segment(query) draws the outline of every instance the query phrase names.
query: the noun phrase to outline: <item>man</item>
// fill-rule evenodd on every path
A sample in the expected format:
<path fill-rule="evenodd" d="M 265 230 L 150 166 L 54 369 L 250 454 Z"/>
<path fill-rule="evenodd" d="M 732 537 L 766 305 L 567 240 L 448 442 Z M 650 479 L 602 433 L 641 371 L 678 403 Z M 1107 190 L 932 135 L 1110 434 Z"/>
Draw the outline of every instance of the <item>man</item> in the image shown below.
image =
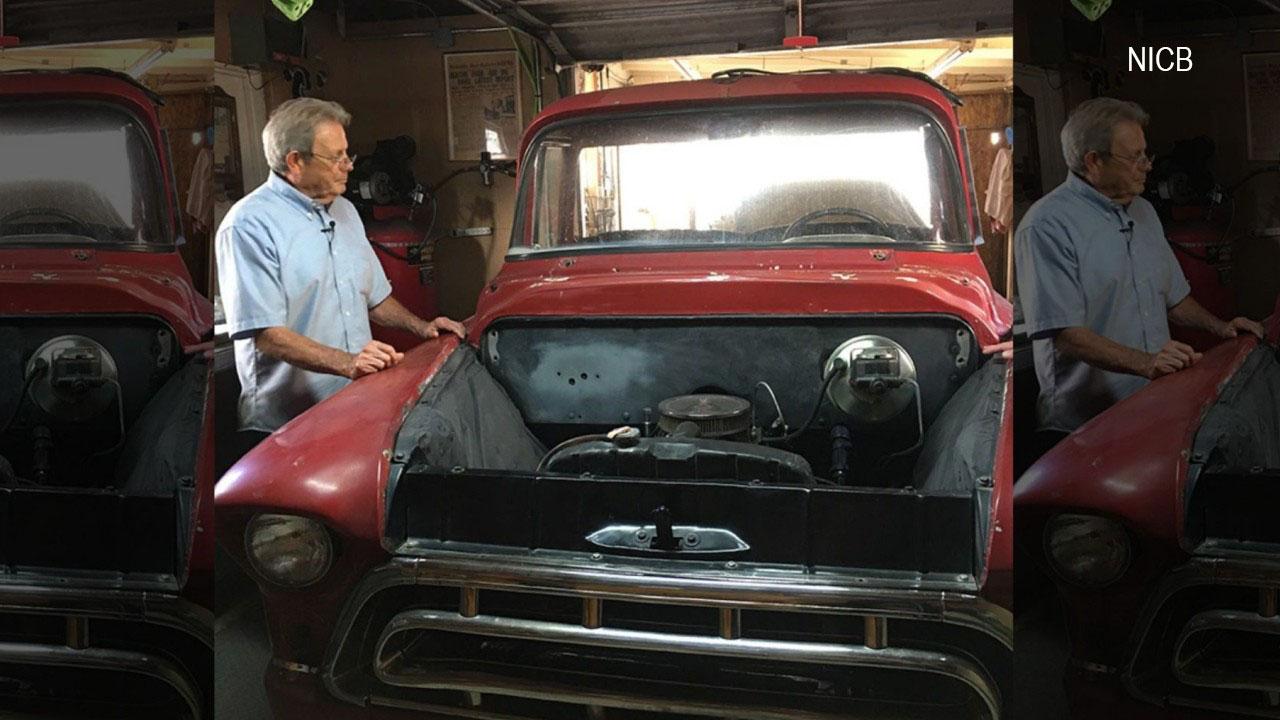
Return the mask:
<path fill-rule="evenodd" d="M 1151 162 L 1143 130 L 1149 117 L 1136 103 L 1098 97 L 1075 108 L 1061 133 L 1064 157 L 1071 171 L 1064 183 L 1031 206 L 1014 236 L 1020 299 L 1031 339 L 1040 392 L 1037 411 L 1041 430 L 1056 440 L 1156 378 L 1192 366 L 1201 356 L 1190 347 L 1170 339 L 1169 324 L 1202 329 L 1224 339 L 1245 331 L 1263 337 L 1262 325 L 1244 317 L 1224 322 L 1207 311 L 1189 295 L 1190 288 L 1171 251 L 1153 206 L 1141 197 Z"/>
<path fill-rule="evenodd" d="M 345 130 L 351 116 L 337 103 L 302 97 L 284 103 L 273 112 L 263 132 L 264 151 L 272 172 L 266 182 L 233 206 L 218 230 L 216 245 L 219 281 L 230 334 L 234 340 L 237 370 L 242 387 L 239 408 L 241 429 L 269 433 L 358 378 L 396 365 L 403 355 L 389 345 L 372 340 L 370 321 L 408 331 L 426 340 L 444 331 L 464 336 L 462 325 L 443 317 L 428 322 L 411 313 L 391 296 L 391 288 L 369 244 L 357 210 L 342 196 L 353 160 L 347 153 Z"/>

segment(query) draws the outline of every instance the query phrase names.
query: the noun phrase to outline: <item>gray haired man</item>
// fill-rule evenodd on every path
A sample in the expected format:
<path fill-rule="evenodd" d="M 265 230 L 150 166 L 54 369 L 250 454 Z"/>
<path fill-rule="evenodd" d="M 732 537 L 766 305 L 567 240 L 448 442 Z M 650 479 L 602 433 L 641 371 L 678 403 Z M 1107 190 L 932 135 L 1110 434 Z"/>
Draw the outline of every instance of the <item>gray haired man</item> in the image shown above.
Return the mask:
<path fill-rule="evenodd" d="M 1212 315 L 1190 296 L 1189 286 L 1172 253 L 1156 211 L 1141 195 L 1151 163 L 1143 130 L 1150 118 L 1136 103 L 1100 97 L 1078 105 L 1061 132 L 1064 157 L 1071 171 L 1064 183 L 1033 204 L 1016 230 L 1015 247 L 1019 295 L 1032 344 L 1039 385 L 1038 414 L 1041 431 L 1058 438 L 1157 378 L 1191 366 L 1201 357 L 1192 347 L 1170 339 L 1170 324 L 1206 330 L 1224 339 L 1245 331 L 1263 337 L 1262 325 L 1243 317 L 1226 322 Z"/>
<path fill-rule="evenodd" d="M 367 239 L 362 221 L 353 205 L 341 196 L 354 159 L 349 156 L 345 129 L 352 118 L 338 103 L 303 97 L 283 103 L 272 114 L 263 132 L 263 147 L 272 172 L 265 183 L 232 206 L 215 236 L 219 282 L 241 385 L 239 408 L 241 429 L 269 433 L 358 378 L 394 366 L 403 356 L 395 348 L 372 339 L 370 321 L 430 339 L 444 331 L 464 335 L 464 327 L 446 317 L 428 321 L 414 315 L 391 296 L 391 287 Z"/>

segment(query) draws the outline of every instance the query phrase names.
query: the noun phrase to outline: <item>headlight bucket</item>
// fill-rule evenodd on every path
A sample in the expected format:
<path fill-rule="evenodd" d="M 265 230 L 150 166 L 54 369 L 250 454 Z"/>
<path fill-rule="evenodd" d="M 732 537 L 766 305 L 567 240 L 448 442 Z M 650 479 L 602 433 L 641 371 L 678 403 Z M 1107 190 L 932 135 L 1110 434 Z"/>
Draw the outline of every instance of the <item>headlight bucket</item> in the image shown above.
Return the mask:
<path fill-rule="evenodd" d="M 283 514 L 263 513 L 253 517 L 245 530 L 245 552 L 250 564 L 257 575 L 269 583 L 287 588 L 301 588 L 315 583 L 329 571 L 333 557 L 333 543 L 328 531 L 322 523 L 309 518 Z"/>
<path fill-rule="evenodd" d="M 1067 582 L 1084 588 L 1102 588 L 1118 580 L 1129 567 L 1132 557 L 1132 543 L 1127 531 L 1120 523 L 1104 517 L 1080 514 L 1066 513 L 1051 518 L 1045 527 L 1044 536 L 1045 555 L 1054 573 Z"/>

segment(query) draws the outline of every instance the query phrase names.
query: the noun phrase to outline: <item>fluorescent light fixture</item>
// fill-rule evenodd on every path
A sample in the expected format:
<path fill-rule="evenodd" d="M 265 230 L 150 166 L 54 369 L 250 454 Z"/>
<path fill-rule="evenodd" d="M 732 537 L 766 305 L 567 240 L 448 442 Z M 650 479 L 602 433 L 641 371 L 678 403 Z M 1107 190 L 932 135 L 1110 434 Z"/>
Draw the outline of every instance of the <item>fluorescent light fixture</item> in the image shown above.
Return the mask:
<path fill-rule="evenodd" d="M 999 144 L 1000 142 L 1001 133 L 997 132 L 992 132 L 990 135 L 990 144 L 994 146 Z"/>
<path fill-rule="evenodd" d="M 680 59 L 672 59 L 671 62 L 688 81 L 697 80 L 701 79 L 700 73 L 686 62 Z"/>
<path fill-rule="evenodd" d="M 126 70 L 126 74 L 135 79 L 139 79 L 165 55 L 174 51 L 175 45 L 175 41 L 163 41 L 155 48 L 145 54 L 131 66 Z"/>
<path fill-rule="evenodd" d="M 931 67 L 926 70 L 926 74 L 936 80 L 963 57 L 973 51 L 974 47 L 974 41 L 965 41 L 950 50 L 935 62 Z"/>

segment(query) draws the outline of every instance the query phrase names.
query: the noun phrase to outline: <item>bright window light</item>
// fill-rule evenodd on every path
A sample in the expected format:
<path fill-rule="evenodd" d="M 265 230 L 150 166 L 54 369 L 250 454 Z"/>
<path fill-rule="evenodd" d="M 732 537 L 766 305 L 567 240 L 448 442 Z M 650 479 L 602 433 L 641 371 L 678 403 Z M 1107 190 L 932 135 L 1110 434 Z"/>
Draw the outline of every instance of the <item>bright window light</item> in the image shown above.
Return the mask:
<path fill-rule="evenodd" d="M 638 144 L 620 147 L 619 156 L 621 187 L 621 225 L 625 228 L 667 228 L 716 229 L 725 227 L 743 202 L 773 189 L 801 182 L 872 181 L 897 190 L 908 200 L 914 223 L 930 226 L 931 195 L 924 130 L 916 130 L 833 135 L 764 136 L 671 143 Z"/>

